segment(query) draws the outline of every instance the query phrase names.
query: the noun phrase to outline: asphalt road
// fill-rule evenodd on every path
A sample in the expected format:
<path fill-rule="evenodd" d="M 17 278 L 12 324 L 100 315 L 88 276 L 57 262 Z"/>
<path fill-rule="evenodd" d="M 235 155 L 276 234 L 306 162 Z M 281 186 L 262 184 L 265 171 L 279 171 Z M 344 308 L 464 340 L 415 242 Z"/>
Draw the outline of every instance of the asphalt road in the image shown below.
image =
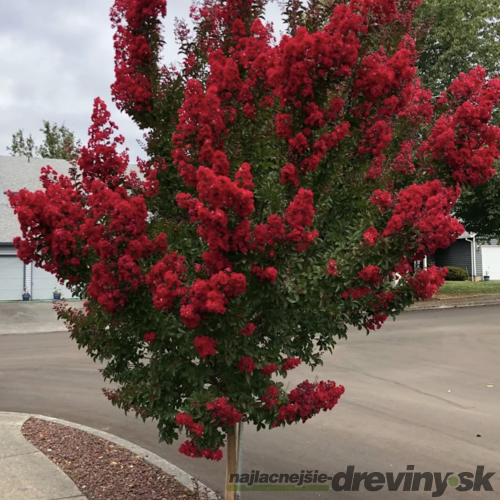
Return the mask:
<path fill-rule="evenodd" d="M 484 465 L 489 473 L 498 471 L 491 481 L 494 491 L 460 493 L 449 487 L 442 498 L 500 498 L 500 306 L 407 312 L 381 330 L 367 337 L 361 332 L 352 332 L 348 341 L 342 342 L 315 375 L 300 367 L 289 374 L 290 386 L 306 378 L 331 379 L 346 386 L 346 393 L 333 411 L 321 414 L 306 423 L 258 433 L 251 428 L 245 428 L 244 471 L 259 470 L 263 473 L 298 473 L 302 470 L 319 470 L 330 475 L 353 465 L 358 472 L 404 472 L 407 465 L 414 465 L 417 472 L 454 472 L 475 471 L 477 465 Z M 0 335 L 0 410 L 44 414 L 105 430 L 151 450 L 190 473 L 215 490 L 222 488 L 225 464 L 187 458 L 177 453 L 177 447 L 158 443 L 154 424 L 142 422 L 131 415 L 126 417 L 106 400 L 100 391 L 104 385 L 96 365 L 63 333 Z M 383 499 L 432 498 L 430 492 L 389 492 L 386 488 L 378 492 L 314 492 L 290 494 L 273 492 L 243 493 L 242 498 L 274 499 L 295 498 L 302 500 L 321 498 L 360 499 L 372 498 Z"/>

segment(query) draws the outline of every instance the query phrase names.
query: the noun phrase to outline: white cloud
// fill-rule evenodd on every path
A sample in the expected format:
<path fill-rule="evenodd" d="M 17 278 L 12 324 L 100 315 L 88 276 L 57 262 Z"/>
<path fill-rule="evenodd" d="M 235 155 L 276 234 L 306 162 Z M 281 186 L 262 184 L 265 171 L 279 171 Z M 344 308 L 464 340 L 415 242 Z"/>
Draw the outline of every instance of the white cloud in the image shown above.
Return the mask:
<path fill-rule="evenodd" d="M 98 96 L 105 100 L 120 131 L 125 137 L 133 160 L 143 152 L 135 141 L 143 136 L 130 118 L 119 112 L 111 101 L 110 88 L 114 78 L 113 63 L 113 35 L 108 14 L 114 0 L 81 0 L 77 2 L 65 0 L 17 0 L 0 2 L 0 155 L 8 154 L 6 147 L 10 145 L 12 133 L 21 129 L 39 139 L 42 120 L 66 124 L 82 141 L 86 142 L 94 98 Z M 177 48 L 174 43 L 173 26 L 175 17 L 188 18 L 190 0 L 169 1 L 165 32 L 166 45 L 164 55 L 167 63 L 177 59 Z M 268 7 L 269 18 L 274 22 L 278 33 L 280 28 L 279 10 L 275 4 Z"/>

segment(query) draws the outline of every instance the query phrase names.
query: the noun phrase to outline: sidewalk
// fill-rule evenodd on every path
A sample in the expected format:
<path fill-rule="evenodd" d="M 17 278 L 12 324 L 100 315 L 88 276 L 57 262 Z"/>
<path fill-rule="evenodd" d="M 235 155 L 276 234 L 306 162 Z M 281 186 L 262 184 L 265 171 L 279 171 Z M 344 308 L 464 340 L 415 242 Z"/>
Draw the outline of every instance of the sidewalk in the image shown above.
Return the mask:
<path fill-rule="evenodd" d="M 28 442 L 21 433 L 21 427 L 29 417 L 16 414 L 0 413 L 0 500 L 86 500 L 86 498 L 66 474 L 55 465 L 43 454 Z"/>
<path fill-rule="evenodd" d="M 100 430 L 59 419 L 41 415 L 5 412 L 0 411 L 0 500 L 87 500 L 91 498 L 108 498 L 104 486 L 113 488 L 114 499 L 127 500 L 130 487 L 134 487 L 134 498 L 144 500 L 163 500 L 177 498 L 189 500 L 219 500 L 218 496 L 190 475 L 157 455 L 128 441 Z M 23 429 L 24 423 L 34 419 Z M 60 428 L 55 430 L 50 425 L 56 425 Z M 120 463 L 120 469 L 113 468 Z"/>
<path fill-rule="evenodd" d="M 443 309 L 453 308 L 470 307 L 485 306 L 500 305 L 500 295 L 495 295 L 487 295 L 467 297 L 441 298 L 431 299 L 415 303 L 407 309 L 407 311 L 418 310 Z"/>

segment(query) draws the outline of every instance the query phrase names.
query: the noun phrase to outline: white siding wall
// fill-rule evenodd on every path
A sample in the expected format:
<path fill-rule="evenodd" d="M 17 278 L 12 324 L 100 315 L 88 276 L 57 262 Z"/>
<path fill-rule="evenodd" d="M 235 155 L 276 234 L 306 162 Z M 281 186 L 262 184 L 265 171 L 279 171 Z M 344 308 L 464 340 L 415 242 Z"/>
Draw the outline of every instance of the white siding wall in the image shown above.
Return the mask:
<path fill-rule="evenodd" d="M 32 272 L 32 265 L 30 264 L 26 265 L 25 266 L 25 285 L 28 290 L 31 295 L 32 293 L 32 282 L 31 278 Z"/>
<path fill-rule="evenodd" d="M 496 245 L 481 245 L 482 259 L 482 263 L 483 275 L 489 274 L 491 280 L 500 280 L 500 246 Z"/>
<path fill-rule="evenodd" d="M 22 296 L 24 289 L 24 264 L 15 256 L 6 256 L 2 255 L 0 258 L 0 301 L 17 300 L 22 300 Z"/>
<path fill-rule="evenodd" d="M 49 300 L 53 299 L 53 292 L 55 288 L 62 289 L 55 277 L 43 269 L 36 267 L 32 264 L 31 267 L 31 276 L 32 298 L 34 300 Z"/>

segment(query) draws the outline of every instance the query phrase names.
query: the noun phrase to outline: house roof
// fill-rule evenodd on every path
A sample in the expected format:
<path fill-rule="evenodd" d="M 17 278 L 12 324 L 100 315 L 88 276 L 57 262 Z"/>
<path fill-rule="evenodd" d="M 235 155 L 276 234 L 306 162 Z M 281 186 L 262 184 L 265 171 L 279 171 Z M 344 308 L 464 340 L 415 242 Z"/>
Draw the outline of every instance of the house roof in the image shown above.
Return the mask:
<path fill-rule="evenodd" d="M 470 233 L 466 231 L 457 239 L 463 239 L 470 238 L 468 239 L 475 237 L 473 236 L 477 236 L 477 233 Z"/>
<path fill-rule="evenodd" d="M 19 156 L 0 156 L 0 245 L 12 244 L 14 238 L 22 235 L 18 221 L 9 203 L 6 193 L 8 190 L 16 192 L 22 189 L 27 189 L 31 191 L 42 189 L 42 184 L 40 180 L 40 176 L 41 168 L 49 165 L 59 174 L 68 174 L 71 164 L 65 160 L 42 158 L 30 158 Z M 137 165 L 130 165 L 128 169 L 137 171 Z"/>

